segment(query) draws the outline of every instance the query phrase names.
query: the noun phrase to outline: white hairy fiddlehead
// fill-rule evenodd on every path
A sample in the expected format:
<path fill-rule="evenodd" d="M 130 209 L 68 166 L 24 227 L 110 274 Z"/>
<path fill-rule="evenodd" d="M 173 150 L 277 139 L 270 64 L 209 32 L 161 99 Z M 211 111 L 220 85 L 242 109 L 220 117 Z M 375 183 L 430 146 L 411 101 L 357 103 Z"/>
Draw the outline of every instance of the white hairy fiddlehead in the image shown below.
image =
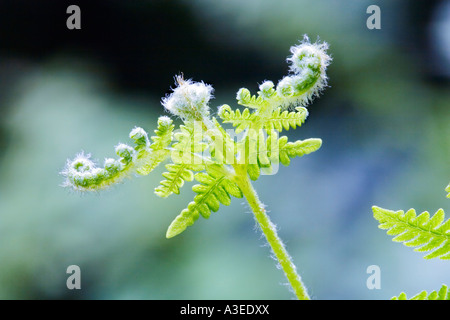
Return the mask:
<path fill-rule="evenodd" d="M 326 70 L 331 61 L 331 57 L 327 54 L 328 46 L 327 42 L 321 42 L 311 43 L 306 35 L 299 45 L 292 46 L 290 50 L 292 55 L 287 58 L 287 61 L 290 65 L 290 74 L 282 78 L 275 87 L 273 81 L 264 81 L 259 87 L 258 96 L 252 96 L 250 92 L 247 88 L 242 88 L 238 91 L 236 96 L 238 103 L 244 106 L 255 109 L 260 109 L 266 105 L 270 105 L 272 110 L 279 106 L 283 108 L 291 106 L 295 107 L 304 106 L 311 102 L 314 96 L 317 96 L 327 85 L 327 77 Z"/>
<path fill-rule="evenodd" d="M 162 99 L 162 105 L 171 113 L 176 116 L 178 116 L 184 120 L 200 120 L 205 117 L 209 116 L 209 102 L 212 97 L 213 88 L 209 85 L 205 84 L 202 82 L 194 82 L 191 80 L 186 80 L 181 76 L 176 76 L 176 82 L 177 86 L 171 94 Z"/>
<path fill-rule="evenodd" d="M 160 117 L 158 120 L 158 129 L 155 130 L 156 136 L 152 137 L 153 143 L 151 143 L 145 130 L 139 127 L 134 128 L 130 133 L 130 138 L 134 140 L 135 144 L 134 148 L 126 144 L 120 143 L 114 148 L 119 159 L 105 158 L 103 167 L 98 167 L 91 159 L 90 154 L 80 153 L 72 160 L 68 160 L 65 167 L 61 173 L 65 178 L 62 186 L 69 187 L 77 191 L 92 191 L 101 190 L 121 181 L 133 173 L 137 173 L 143 175 L 150 173 L 158 164 L 166 159 L 169 154 L 168 146 L 172 140 L 172 133 L 173 129 L 172 120 L 167 117 Z"/>

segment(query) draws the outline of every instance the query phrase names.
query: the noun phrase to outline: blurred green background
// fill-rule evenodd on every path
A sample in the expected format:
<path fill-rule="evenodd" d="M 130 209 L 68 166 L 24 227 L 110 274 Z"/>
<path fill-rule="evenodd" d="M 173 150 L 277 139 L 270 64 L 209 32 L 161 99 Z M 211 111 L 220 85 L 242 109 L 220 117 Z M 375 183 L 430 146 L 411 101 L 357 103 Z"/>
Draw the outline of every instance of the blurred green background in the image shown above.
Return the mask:
<path fill-rule="evenodd" d="M 159 101 L 173 85 L 173 76 L 181 72 L 187 77 L 214 85 L 216 98 L 211 105 L 212 109 L 226 102 L 236 107 L 235 94 L 242 85 L 254 92 L 263 80 L 279 81 L 287 72 L 289 49 L 306 35 L 329 42 L 333 62 L 329 69 L 330 87 L 309 107 L 310 115 L 304 126 L 287 134 L 293 139 L 321 137 L 324 145 L 317 153 L 292 161 L 289 168 L 282 167 L 275 176 L 263 176 L 254 184 L 314 299 L 388 299 L 404 290 L 410 296 L 422 290 L 437 290 L 442 283 L 450 284 L 449 262 L 424 260 L 421 254 L 392 241 L 372 218 L 372 204 L 396 210 L 413 208 L 432 213 L 442 207 L 450 214 L 444 190 L 450 179 L 450 1 L 283 0 L 275 1 L 256 0 L 100 1 L 0 1 L 0 299 L 293 299 L 281 270 L 278 270 L 244 200 L 238 199 L 206 220 L 201 218 L 181 235 L 167 241 L 165 231 L 172 220 L 194 196 L 188 185 L 167 200 L 158 198 L 152 191 L 161 179 L 162 165 L 147 177 L 136 177 L 105 192 L 81 195 L 59 187 L 63 179 L 59 174 L 67 160 L 82 150 L 92 153 L 94 160 L 114 156 L 113 147 L 119 142 L 128 142 L 128 133 L 136 124 L 151 132 L 156 126 L 156 117 L 165 113 Z M 81 30 L 66 29 L 66 7 L 76 3 L 81 9 Z M 66 289 L 66 268 L 73 263 L 81 268 L 81 290 Z M 366 27 L 367 7 L 376 3 L 381 9 L 381 30 L 370 30 Z M 366 267 L 377 264 L 381 270 L 381 290 L 368 290 Z"/>

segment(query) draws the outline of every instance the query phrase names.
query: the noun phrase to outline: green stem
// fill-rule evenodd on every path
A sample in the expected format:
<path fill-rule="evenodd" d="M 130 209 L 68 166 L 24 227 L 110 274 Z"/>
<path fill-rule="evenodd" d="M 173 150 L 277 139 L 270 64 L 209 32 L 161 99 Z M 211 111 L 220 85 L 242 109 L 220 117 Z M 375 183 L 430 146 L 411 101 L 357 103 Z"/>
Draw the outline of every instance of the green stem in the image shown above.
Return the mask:
<path fill-rule="evenodd" d="M 302 281 L 296 270 L 296 268 L 292 261 L 281 240 L 277 234 L 275 225 L 271 222 L 269 217 L 266 213 L 264 206 L 260 201 L 257 194 L 250 181 L 244 166 L 240 165 L 235 165 L 236 175 L 236 181 L 241 189 L 251 208 L 257 221 L 263 232 L 287 278 L 298 299 L 301 300 L 309 300 L 310 298 Z"/>

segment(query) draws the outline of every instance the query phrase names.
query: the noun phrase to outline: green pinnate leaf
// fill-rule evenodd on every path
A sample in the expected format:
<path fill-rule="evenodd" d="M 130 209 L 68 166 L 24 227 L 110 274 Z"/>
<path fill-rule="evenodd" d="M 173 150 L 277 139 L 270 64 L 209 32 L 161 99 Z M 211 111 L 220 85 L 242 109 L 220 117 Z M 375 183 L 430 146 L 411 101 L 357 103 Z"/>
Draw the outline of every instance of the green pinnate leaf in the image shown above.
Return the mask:
<path fill-rule="evenodd" d="M 191 181 L 194 179 L 194 175 L 193 171 L 201 171 L 206 167 L 203 165 L 192 165 L 186 164 L 180 163 L 182 164 L 167 164 L 166 167 L 167 171 L 162 174 L 166 180 L 161 181 L 160 185 L 155 189 L 155 194 L 161 197 L 165 198 L 174 193 L 179 195 L 181 187 L 182 187 L 186 181 Z"/>
<path fill-rule="evenodd" d="M 264 129 L 267 131 L 276 130 L 280 132 L 283 130 L 288 130 L 291 128 L 295 129 L 304 123 L 308 115 L 307 109 L 303 107 L 297 107 L 295 111 L 288 112 L 287 110 L 284 110 L 280 107 L 276 107 L 272 112 L 268 105 L 263 109 L 252 112 L 246 107 L 242 112 L 238 109 L 234 110 L 233 111 L 229 105 L 222 105 L 219 110 L 219 115 L 222 119 L 224 123 L 231 123 L 235 128 L 236 133 L 239 133 L 249 128 L 256 130 L 260 129 Z"/>
<path fill-rule="evenodd" d="M 414 209 L 410 209 L 405 213 L 402 211 L 393 211 L 374 206 L 373 211 L 374 218 L 379 221 L 379 228 L 387 230 L 387 235 L 395 235 L 392 241 L 404 243 L 407 247 L 416 247 L 414 250 L 418 252 L 430 252 L 423 258 L 428 259 L 439 258 L 445 260 L 450 259 L 450 225 L 449 220 L 444 222 L 445 216 L 444 211 L 440 208 L 430 219 L 430 214 L 426 211 L 417 216 Z"/>
<path fill-rule="evenodd" d="M 280 132 L 284 129 L 284 130 L 288 130 L 291 128 L 295 129 L 303 124 L 308 116 L 308 112 L 306 108 L 302 107 L 297 107 L 295 111 L 289 112 L 286 110 L 282 111 L 282 107 L 277 107 L 272 113 L 269 117 L 264 117 L 260 120 L 263 124 L 263 128 L 269 131 L 274 129 Z"/>
<path fill-rule="evenodd" d="M 229 178 L 220 165 L 215 164 L 206 166 L 206 172 L 199 172 L 194 175 L 195 180 L 200 183 L 193 186 L 192 189 L 197 195 L 194 197 L 194 201 L 190 202 L 187 208 L 182 211 L 171 224 L 167 232 L 167 237 L 172 237 L 182 232 L 196 221 L 200 215 L 206 219 L 210 218 L 211 212 L 216 212 L 219 210 L 220 204 L 226 205 L 230 205 L 232 196 L 240 198 L 242 197 L 242 193 L 236 183 Z"/>
<path fill-rule="evenodd" d="M 280 141 L 279 146 L 279 158 L 281 163 L 287 167 L 290 163 L 290 159 L 297 157 L 303 157 L 301 156 L 317 151 L 321 147 L 322 143 L 321 139 L 314 138 L 302 140 L 299 140 L 295 142 L 287 142 L 287 138 L 282 137 L 278 140 Z"/>

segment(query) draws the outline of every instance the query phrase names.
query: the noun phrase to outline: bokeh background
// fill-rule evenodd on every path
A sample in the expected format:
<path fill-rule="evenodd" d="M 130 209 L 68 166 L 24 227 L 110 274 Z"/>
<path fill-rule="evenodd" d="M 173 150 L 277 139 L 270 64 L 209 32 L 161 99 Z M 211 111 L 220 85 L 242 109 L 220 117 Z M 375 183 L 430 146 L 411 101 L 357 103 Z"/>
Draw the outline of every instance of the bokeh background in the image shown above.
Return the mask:
<path fill-rule="evenodd" d="M 255 185 L 314 299 L 388 299 L 404 290 L 410 296 L 422 290 L 437 290 L 442 283 L 450 284 L 449 261 L 425 261 L 423 255 L 392 241 L 372 218 L 372 204 L 396 210 L 413 208 L 432 213 L 441 207 L 450 212 L 444 189 L 450 179 L 450 1 L 247 0 L 99 1 L 1 0 L 0 9 L 0 299 L 294 299 L 242 198 L 205 220 L 201 218 L 181 235 L 167 241 L 165 231 L 172 220 L 194 196 L 188 185 L 167 200 L 158 198 L 152 191 L 161 179 L 162 165 L 147 177 L 137 177 L 104 192 L 80 195 L 60 187 L 63 178 L 59 174 L 67 160 L 82 150 L 92 153 L 94 160 L 114 156 L 113 146 L 120 142 L 128 142 L 128 133 L 136 124 L 151 132 L 159 115 L 165 114 L 159 101 L 173 85 L 173 76 L 182 72 L 186 77 L 207 82 L 216 88 L 212 109 L 224 103 L 235 105 L 235 92 L 244 85 L 254 92 L 263 80 L 279 81 L 289 68 L 285 61 L 290 47 L 306 35 L 328 41 L 333 61 L 329 69 L 330 87 L 309 107 L 310 115 L 304 126 L 287 134 L 293 139 L 321 137 L 324 145 L 317 153 L 294 160 L 289 168 L 282 167 L 275 176 L 262 176 Z M 76 3 L 81 9 L 81 30 L 66 29 L 66 7 Z M 66 268 L 73 263 L 81 268 L 81 290 L 66 289 Z M 373 3 L 381 8 L 381 30 L 368 30 L 366 8 Z M 381 267 L 381 289 L 368 290 L 366 283 L 369 265 Z"/>

